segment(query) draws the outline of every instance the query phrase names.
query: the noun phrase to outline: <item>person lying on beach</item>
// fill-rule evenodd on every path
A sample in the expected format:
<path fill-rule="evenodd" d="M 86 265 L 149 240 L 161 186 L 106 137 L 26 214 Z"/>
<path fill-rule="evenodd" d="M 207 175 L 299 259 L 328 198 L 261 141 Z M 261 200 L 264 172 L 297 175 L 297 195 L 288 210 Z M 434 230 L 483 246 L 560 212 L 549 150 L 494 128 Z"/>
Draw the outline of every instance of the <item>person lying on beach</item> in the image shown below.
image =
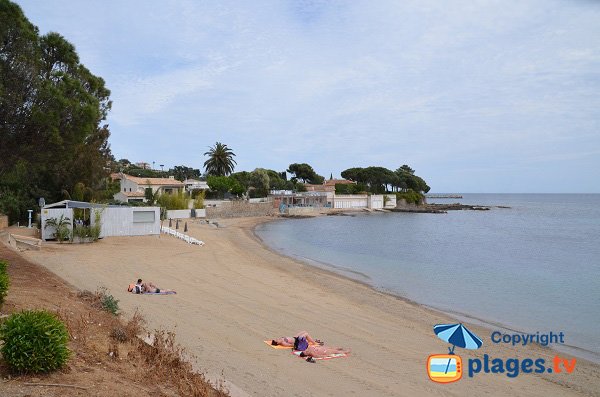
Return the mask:
<path fill-rule="evenodd" d="M 298 333 L 293 337 L 282 337 L 271 340 L 271 345 L 275 346 L 296 347 L 296 340 L 303 337 L 305 338 L 309 345 L 323 345 L 323 342 L 318 339 L 313 339 L 306 331 L 302 331 Z"/>
<path fill-rule="evenodd" d="M 337 354 L 349 354 L 352 350 L 340 347 L 333 347 L 318 345 L 320 346 L 310 346 L 300 353 L 299 357 L 307 357 L 306 361 L 308 362 L 315 363 L 315 358 L 326 358 L 332 355 Z"/>
<path fill-rule="evenodd" d="M 138 279 L 137 283 L 135 285 L 131 284 L 129 285 L 128 292 L 137 293 L 135 294 L 146 293 L 150 293 L 173 292 L 173 290 L 167 290 L 159 288 L 151 282 L 143 283 L 142 279 Z"/>

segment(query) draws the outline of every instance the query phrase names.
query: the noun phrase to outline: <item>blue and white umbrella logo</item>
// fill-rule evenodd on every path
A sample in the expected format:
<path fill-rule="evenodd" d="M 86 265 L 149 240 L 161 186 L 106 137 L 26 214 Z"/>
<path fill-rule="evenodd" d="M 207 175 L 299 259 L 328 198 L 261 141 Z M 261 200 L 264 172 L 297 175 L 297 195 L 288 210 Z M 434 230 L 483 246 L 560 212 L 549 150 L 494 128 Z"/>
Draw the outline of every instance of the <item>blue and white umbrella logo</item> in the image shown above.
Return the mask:
<path fill-rule="evenodd" d="M 454 349 L 456 346 L 467 349 L 477 349 L 482 346 L 482 340 L 476 335 L 461 324 L 438 324 L 433 327 L 435 334 L 441 339 L 453 345 L 451 349 L 449 346 L 449 354 L 454 354 Z"/>

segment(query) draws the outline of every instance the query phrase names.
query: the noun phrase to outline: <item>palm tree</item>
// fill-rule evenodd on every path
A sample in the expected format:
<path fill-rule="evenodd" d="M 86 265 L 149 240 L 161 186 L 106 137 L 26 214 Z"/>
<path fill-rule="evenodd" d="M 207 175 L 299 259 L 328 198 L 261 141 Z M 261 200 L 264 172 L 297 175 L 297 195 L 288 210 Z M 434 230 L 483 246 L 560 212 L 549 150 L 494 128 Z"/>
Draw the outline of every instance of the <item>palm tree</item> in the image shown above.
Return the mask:
<path fill-rule="evenodd" d="M 226 176 L 232 173 L 237 162 L 233 158 L 235 155 L 232 150 L 228 148 L 228 146 L 217 141 L 214 147 L 209 147 L 210 150 L 203 155 L 210 156 L 208 160 L 204 162 L 205 169 L 208 175 L 222 176 Z"/>

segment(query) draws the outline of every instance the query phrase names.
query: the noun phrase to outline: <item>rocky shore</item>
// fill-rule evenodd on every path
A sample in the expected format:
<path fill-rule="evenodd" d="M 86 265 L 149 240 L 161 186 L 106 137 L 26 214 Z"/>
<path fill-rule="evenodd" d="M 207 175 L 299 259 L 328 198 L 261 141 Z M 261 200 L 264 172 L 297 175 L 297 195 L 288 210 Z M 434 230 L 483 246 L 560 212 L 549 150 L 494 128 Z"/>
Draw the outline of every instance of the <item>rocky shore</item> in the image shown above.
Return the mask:
<path fill-rule="evenodd" d="M 451 204 L 425 204 L 418 206 L 406 206 L 389 209 L 390 211 L 395 212 L 425 213 L 447 213 L 448 211 L 461 210 L 468 210 L 485 211 L 490 210 L 491 206 L 472 205 L 468 205 L 457 203 Z"/>

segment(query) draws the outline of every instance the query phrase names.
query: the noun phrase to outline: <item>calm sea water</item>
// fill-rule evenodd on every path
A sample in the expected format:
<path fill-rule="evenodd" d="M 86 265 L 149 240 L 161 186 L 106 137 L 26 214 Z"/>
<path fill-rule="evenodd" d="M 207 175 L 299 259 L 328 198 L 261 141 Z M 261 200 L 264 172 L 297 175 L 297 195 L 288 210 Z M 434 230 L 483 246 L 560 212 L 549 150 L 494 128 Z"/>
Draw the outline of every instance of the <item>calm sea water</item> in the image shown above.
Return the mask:
<path fill-rule="evenodd" d="M 284 254 L 304 260 L 368 283 L 378 288 L 448 312 L 470 316 L 492 324 L 501 324 L 512 329 L 528 332 L 564 332 L 566 344 L 582 348 L 592 353 L 585 355 L 597 362 L 600 357 L 600 194 L 464 194 L 462 199 L 439 199 L 434 202 L 455 202 L 512 207 L 508 209 L 494 208 L 489 211 L 452 211 L 446 214 L 378 213 L 279 221 L 260 225 L 256 233 L 265 243 Z"/>

